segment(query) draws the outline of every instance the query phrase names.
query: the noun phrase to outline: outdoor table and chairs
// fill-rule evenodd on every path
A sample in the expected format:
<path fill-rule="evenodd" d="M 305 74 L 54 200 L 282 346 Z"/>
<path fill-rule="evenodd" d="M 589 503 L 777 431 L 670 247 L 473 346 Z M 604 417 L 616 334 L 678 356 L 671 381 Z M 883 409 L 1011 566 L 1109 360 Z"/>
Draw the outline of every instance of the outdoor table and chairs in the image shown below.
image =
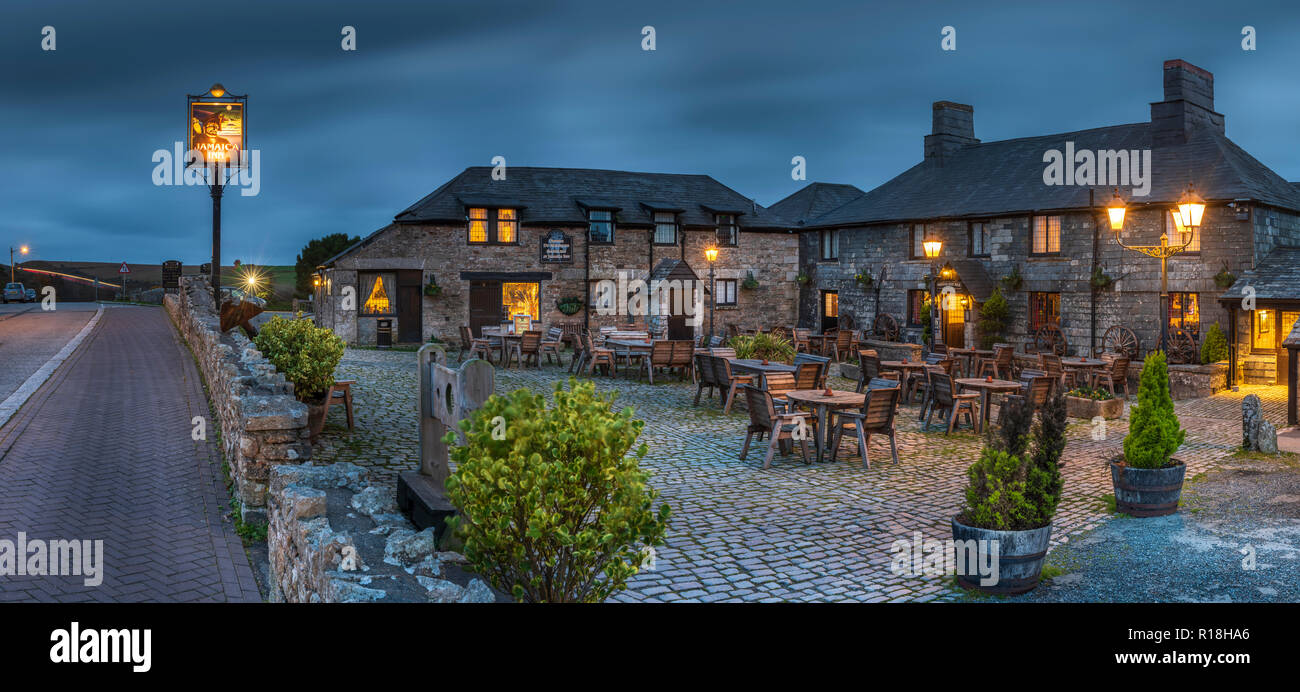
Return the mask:
<path fill-rule="evenodd" d="M 830 390 L 830 395 L 825 394 L 827 390 L 813 389 L 815 390 L 797 390 L 789 392 L 785 395 L 793 404 L 808 407 L 816 411 L 817 424 L 813 431 L 816 438 L 816 459 L 819 463 L 823 460 L 827 439 L 827 421 L 830 411 L 856 407 L 861 408 L 865 400 L 865 394 L 839 390 Z"/>
<path fill-rule="evenodd" d="M 652 347 L 652 343 L 648 338 L 628 337 L 619 338 L 607 337 L 604 342 L 605 347 L 613 351 L 616 363 L 621 361 L 630 368 L 633 360 L 637 360 L 639 365 L 641 359 L 648 355 Z"/>
<path fill-rule="evenodd" d="M 773 458 L 783 442 L 788 440 L 792 443 L 798 440 L 804 462 L 809 463 L 806 435 L 797 434 L 801 427 L 806 430 L 805 418 L 810 414 L 802 412 L 778 412 L 771 394 L 767 391 L 747 384 L 744 388 L 750 419 L 740 457 L 743 461 L 747 454 L 751 440 L 755 434 L 761 436 L 765 434 L 769 437 L 768 447 L 763 469 L 769 469 Z"/>
<path fill-rule="evenodd" d="M 868 451 L 871 434 L 888 435 L 893 463 L 898 464 L 894 422 L 901 390 L 900 384 L 892 380 L 876 378 L 869 381 L 866 390 L 864 402 L 860 411 L 845 410 L 838 413 L 831 434 L 831 462 L 836 461 L 839 446 L 844 433 L 854 434 L 865 470 L 871 468 Z"/>
<path fill-rule="evenodd" d="M 1102 359 L 1107 361 L 1107 365 L 1092 372 L 1090 382 L 1092 387 L 1096 388 L 1104 385 L 1113 396 L 1119 396 L 1122 390 L 1124 399 L 1128 397 L 1128 373 L 1130 360 L 1127 356 L 1119 355 L 1113 355 L 1108 358 L 1104 355 Z"/>
<path fill-rule="evenodd" d="M 1060 357 L 1061 366 L 1072 375 L 1067 375 L 1067 379 L 1071 379 L 1076 385 L 1080 383 L 1091 383 L 1095 372 L 1109 364 L 1106 360 L 1095 358 L 1080 357 Z"/>
<path fill-rule="evenodd" d="M 961 378 L 954 381 L 963 390 L 974 390 L 978 392 L 980 397 L 980 408 L 976 432 L 981 432 L 988 426 L 990 415 L 989 399 L 991 393 L 1022 392 L 1022 384 L 1018 382 L 985 377 L 986 378 Z"/>
<path fill-rule="evenodd" d="M 884 370 L 889 370 L 898 371 L 900 375 L 900 381 L 905 383 L 908 382 L 913 373 L 924 373 L 927 363 L 910 359 L 906 361 L 896 360 L 881 360 L 878 365 Z M 903 392 L 903 401 L 910 403 L 912 392 L 911 390 Z"/>

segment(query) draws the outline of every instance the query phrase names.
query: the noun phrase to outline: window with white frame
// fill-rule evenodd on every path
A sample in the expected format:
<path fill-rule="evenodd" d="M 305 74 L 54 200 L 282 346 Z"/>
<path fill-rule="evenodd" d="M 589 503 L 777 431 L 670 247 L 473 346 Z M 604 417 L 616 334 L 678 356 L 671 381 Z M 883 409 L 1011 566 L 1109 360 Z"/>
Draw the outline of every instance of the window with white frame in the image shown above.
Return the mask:
<path fill-rule="evenodd" d="M 735 279 L 717 279 L 715 282 L 715 288 L 716 304 L 719 306 L 728 306 L 737 304 L 737 287 L 738 281 Z"/>
<path fill-rule="evenodd" d="M 655 226 L 654 235 L 654 244 L 659 245 L 677 245 L 677 215 L 673 212 L 655 212 L 653 216 Z"/>

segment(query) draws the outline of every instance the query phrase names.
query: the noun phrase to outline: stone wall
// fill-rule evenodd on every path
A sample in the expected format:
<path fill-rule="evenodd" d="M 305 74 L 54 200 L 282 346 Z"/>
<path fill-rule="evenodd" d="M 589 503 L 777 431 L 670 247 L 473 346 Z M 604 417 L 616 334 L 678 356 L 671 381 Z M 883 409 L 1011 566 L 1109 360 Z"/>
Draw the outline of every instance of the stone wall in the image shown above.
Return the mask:
<path fill-rule="evenodd" d="M 424 283 L 434 278 L 443 291 L 437 297 L 421 296 L 421 330 L 424 341 L 432 335 L 457 344 L 459 326 L 468 324 L 470 280 L 462 278 L 462 272 L 542 273 L 539 309 L 543 325 L 584 321 L 584 311 L 571 316 L 559 312 L 555 301 L 568 297 L 589 298 L 588 281 L 648 278 L 652 268 L 663 259 L 685 259 L 703 282 L 709 275 L 703 249 L 716 242 L 716 230 L 710 227 L 681 228 L 682 245 L 652 245 L 649 227 L 616 226 L 614 244 L 588 244 L 586 227 L 521 225 L 518 245 L 469 245 L 465 225 L 421 225 L 393 224 L 327 270 L 324 290 L 318 295 L 317 323 L 330 329 L 350 344 L 374 344 L 374 318 L 343 309 L 344 288 L 352 288 L 356 306 L 362 303 L 358 273 L 370 271 L 421 270 Z M 736 307 L 720 307 L 714 317 L 718 333 L 731 321 L 748 328 L 793 324 L 798 314 L 798 233 L 789 232 L 752 232 L 741 229 L 736 246 L 721 246 L 715 268 L 715 278 L 743 280 L 751 271 L 760 286 L 753 290 L 738 289 Z M 571 262 L 542 262 L 540 248 L 543 237 L 555 229 L 565 233 L 572 243 Z M 587 307 L 591 328 L 628 322 L 627 316 L 602 316 Z M 394 321 L 394 334 L 401 328 L 397 317 L 384 316 Z"/>
<path fill-rule="evenodd" d="M 270 480 L 268 544 L 271 602 L 303 603 L 373 602 L 490 602 L 504 598 L 481 581 L 457 566 L 464 561 L 460 554 L 437 551 L 432 527 L 419 532 L 400 514 L 390 488 L 369 485 L 367 471 L 348 462 L 323 466 L 283 465 L 272 467 Z"/>
<path fill-rule="evenodd" d="M 223 457 L 229 467 L 244 521 L 256 522 L 265 521 L 267 484 L 271 464 L 302 463 L 311 457 L 307 424 L 308 408 L 293 397 L 293 388 L 238 327 L 222 335 L 219 330 L 219 320 L 213 306 L 208 277 L 181 277 L 181 293 L 165 296 L 164 306 L 194 355 L 207 385 L 209 400 L 220 425 Z"/>

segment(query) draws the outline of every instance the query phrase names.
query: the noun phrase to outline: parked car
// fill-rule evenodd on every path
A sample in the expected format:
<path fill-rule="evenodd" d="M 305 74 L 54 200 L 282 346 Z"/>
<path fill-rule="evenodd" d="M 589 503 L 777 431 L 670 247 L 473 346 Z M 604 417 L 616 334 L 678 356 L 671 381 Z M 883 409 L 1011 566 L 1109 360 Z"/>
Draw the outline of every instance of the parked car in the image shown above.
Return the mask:
<path fill-rule="evenodd" d="M 265 307 L 266 301 L 260 297 L 238 288 L 229 286 L 222 286 L 221 291 L 223 301 L 230 300 L 241 302 L 249 302 L 261 307 Z"/>
<path fill-rule="evenodd" d="M 29 302 L 36 302 L 36 293 L 35 289 L 31 288 L 26 288 L 25 291 L 27 298 Z"/>
<path fill-rule="evenodd" d="M 16 302 L 28 302 L 34 299 L 28 297 L 27 290 L 23 284 L 19 282 L 10 282 L 5 285 L 3 292 L 3 303 Z"/>

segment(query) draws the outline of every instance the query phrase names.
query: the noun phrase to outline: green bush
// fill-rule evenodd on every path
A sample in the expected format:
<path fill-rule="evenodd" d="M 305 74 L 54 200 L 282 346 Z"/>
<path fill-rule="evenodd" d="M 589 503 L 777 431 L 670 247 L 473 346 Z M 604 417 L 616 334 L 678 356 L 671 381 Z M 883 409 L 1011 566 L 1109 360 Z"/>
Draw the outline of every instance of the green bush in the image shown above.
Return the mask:
<path fill-rule="evenodd" d="M 1185 434 L 1174 411 L 1165 356 L 1162 351 L 1154 351 L 1146 357 L 1141 374 L 1137 403 L 1130 413 L 1129 431 L 1123 442 L 1124 457 L 1127 465 L 1138 468 L 1160 468 L 1170 465 L 1170 459 L 1185 439 Z"/>
<path fill-rule="evenodd" d="M 922 344 L 927 345 L 931 344 L 932 332 L 931 302 L 924 302 L 921 308 L 919 318 L 923 326 L 922 337 Z"/>
<path fill-rule="evenodd" d="M 1100 387 L 1094 387 L 1083 385 L 1069 391 L 1068 395 L 1074 397 L 1102 401 L 1113 399 L 1114 395 L 1109 391 Z"/>
<path fill-rule="evenodd" d="M 768 333 L 761 333 L 753 335 L 741 335 L 732 337 L 728 343 L 736 352 L 737 358 L 746 358 L 763 359 L 779 362 L 789 362 L 794 358 L 796 351 L 792 343 L 785 338 Z"/>
<path fill-rule="evenodd" d="M 1004 333 L 1010 318 L 1010 312 L 1009 305 L 1003 295 L 1001 288 L 995 288 L 989 298 L 980 306 L 979 313 L 978 328 L 980 333 L 981 349 L 991 349 L 994 344 L 1004 340 Z"/>
<path fill-rule="evenodd" d="M 507 397 L 494 395 L 462 425 L 467 440 L 462 446 L 455 431 L 445 437 L 457 468 L 446 483 L 447 495 L 461 513 L 448 523 L 464 542 L 464 553 L 474 569 L 521 602 L 598 602 L 624 587 L 627 579 L 638 571 L 651 546 L 661 545 L 669 516 L 669 506 L 651 507 L 658 494 L 639 465 L 648 448 L 643 444 L 629 454 L 644 425 L 628 406 L 615 412 L 612 395 L 598 395 L 592 382 L 579 383 L 571 378 L 568 391 L 556 383 L 553 408 L 548 408 L 544 396 L 519 389 Z"/>
<path fill-rule="evenodd" d="M 316 327 L 310 320 L 300 319 L 288 320 L 274 316 L 262 326 L 254 340 L 255 345 L 286 379 L 293 383 L 295 395 L 302 402 L 318 402 L 334 382 L 334 374 L 344 352 L 345 343 L 329 329 Z"/>
<path fill-rule="evenodd" d="M 1201 363 L 1206 364 L 1222 361 L 1228 359 L 1228 345 L 1226 337 L 1216 321 L 1209 329 L 1202 343 L 1200 353 Z"/>
<path fill-rule="evenodd" d="M 1049 525 L 1059 503 L 1062 486 L 1058 463 L 1065 447 L 1066 413 L 1064 396 L 1058 392 L 1047 401 L 1034 425 L 1033 412 L 1023 404 L 1011 404 L 1001 432 L 991 435 L 978 460 L 969 467 L 965 503 L 958 520 L 969 526 L 993 530 L 1029 530 Z M 1026 434 L 1032 424 L 1032 434 Z"/>

